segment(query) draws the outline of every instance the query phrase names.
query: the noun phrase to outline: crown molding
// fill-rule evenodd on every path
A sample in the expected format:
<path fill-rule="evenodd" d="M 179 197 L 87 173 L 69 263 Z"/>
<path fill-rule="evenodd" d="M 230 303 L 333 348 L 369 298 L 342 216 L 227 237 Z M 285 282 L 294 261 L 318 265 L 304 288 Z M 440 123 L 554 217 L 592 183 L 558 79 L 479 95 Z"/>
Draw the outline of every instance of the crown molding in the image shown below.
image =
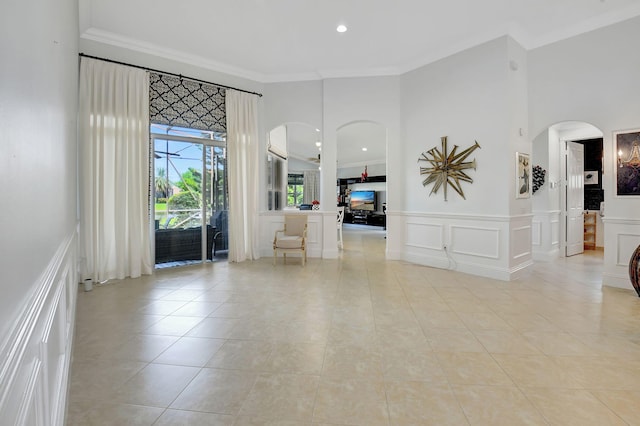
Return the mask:
<path fill-rule="evenodd" d="M 160 46 L 154 44 L 123 36 L 110 32 L 94 28 L 90 28 L 80 35 L 81 40 L 82 39 L 118 47 L 171 60 L 230 75 L 235 77 L 239 77 L 258 82 L 264 82 L 265 78 L 262 74 L 207 59 L 203 57 Z"/>
<path fill-rule="evenodd" d="M 614 10 L 604 14 L 595 16 L 587 20 L 543 35 L 532 40 L 524 46 L 527 50 L 531 50 L 563 40 L 594 31 L 618 23 L 634 18 L 640 15 L 640 3 L 636 3 L 625 8 Z"/>

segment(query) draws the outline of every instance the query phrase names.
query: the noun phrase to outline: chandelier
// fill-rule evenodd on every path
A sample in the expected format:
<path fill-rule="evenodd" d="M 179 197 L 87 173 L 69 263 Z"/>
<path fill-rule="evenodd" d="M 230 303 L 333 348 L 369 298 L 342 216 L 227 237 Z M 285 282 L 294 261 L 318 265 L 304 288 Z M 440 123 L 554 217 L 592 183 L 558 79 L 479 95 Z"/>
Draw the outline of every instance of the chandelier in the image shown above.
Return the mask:
<path fill-rule="evenodd" d="M 618 166 L 621 168 L 625 166 L 631 167 L 637 170 L 640 166 L 640 148 L 637 141 L 633 143 L 631 151 L 627 159 L 625 160 L 622 159 L 623 155 L 622 149 L 618 151 Z"/>

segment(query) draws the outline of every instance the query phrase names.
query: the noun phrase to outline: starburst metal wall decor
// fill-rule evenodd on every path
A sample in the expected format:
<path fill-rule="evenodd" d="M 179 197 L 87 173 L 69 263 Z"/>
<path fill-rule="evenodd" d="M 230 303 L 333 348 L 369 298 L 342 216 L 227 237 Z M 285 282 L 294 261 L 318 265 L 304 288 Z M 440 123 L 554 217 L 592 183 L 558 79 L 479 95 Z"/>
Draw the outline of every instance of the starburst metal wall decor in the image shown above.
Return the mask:
<path fill-rule="evenodd" d="M 467 182 L 472 183 L 473 179 L 464 171 L 470 169 L 476 169 L 476 163 L 475 159 L 471 161 L 465 161 L 470 154 L 476 149 L 481 147 L 477 141 L 470 147 L 457 154 L 458 146 L 454 145 L 453 150 L 449 154 L 447 147 L 447 136 L 443 136 L 441 139 L 442 150 L 435 147 L 421 154 L 418 162 L 423 161 L 428 163 L 430 167 L 420 167 L 420 174 L 428 176 L 422 182 L 424 187 L 434 182 L 430 195 L 437 192 L 442 186 L 444 193 L 444 200 L 447 201 L 447 186 L 449 185 L 464 199 L 466 199 L 461 186 L 461 182 Z"/>

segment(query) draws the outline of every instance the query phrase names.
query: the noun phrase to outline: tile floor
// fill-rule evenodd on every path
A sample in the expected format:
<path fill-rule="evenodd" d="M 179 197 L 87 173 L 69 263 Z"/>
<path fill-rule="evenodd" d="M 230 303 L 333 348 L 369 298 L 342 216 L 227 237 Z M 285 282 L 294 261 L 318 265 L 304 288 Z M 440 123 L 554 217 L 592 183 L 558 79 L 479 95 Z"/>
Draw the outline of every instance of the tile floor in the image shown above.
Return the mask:
<path fill-rule="evenodd" d="M 536 264 L 528 278 L 509 283 L 400 262 L 384 261 L 384 231 L 362 232 L 362 228 L 345 226 L 345 247 L 339 260 L 310 259 L 304 269 L 297 260 L 273 267 L 271 258 L 238 264 L 218 263 L 158 271 L 154 276 L 96 287 L 91 293 L 78 292 L 77 319 L 67 420 L 69 425 L 600 425 L 640 425 L 640 300 L 633 291 L 600 287 L 602 255 L 595 252 L 551 263 Z"/>

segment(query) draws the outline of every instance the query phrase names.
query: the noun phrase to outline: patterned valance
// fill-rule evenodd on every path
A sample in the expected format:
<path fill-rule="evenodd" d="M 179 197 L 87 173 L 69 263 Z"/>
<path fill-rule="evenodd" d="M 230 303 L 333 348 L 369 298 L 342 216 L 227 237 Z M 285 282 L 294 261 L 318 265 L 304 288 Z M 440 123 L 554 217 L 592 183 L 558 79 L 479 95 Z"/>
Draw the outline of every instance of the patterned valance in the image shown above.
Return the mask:
<path fill-rule="evenodd" d="M 169 75 L 150 72 L 150 119 L 151 123 L 191 128 L 200 130 L 226 132 L 225 88 L 209 84 L 201 83 Z"/>

